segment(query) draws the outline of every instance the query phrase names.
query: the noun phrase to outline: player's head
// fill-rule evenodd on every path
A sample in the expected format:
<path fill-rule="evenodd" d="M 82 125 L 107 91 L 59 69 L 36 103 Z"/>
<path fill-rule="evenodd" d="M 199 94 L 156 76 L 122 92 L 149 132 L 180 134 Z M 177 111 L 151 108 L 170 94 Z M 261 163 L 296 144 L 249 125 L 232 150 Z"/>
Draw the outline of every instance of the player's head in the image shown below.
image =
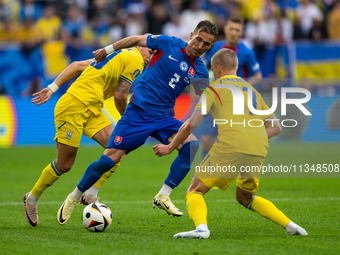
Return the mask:
<path fill-rule="evenodd" d="M 216 25 L 212 22 L 208 20 L 204 20 L 200 22 L 199 22 L 195 29 L 190 35 L 190 40 L 187 45 L 186 47 L 186 51 L 189 56 L 195 58 L 199 57 L 209 49 L 210 49 L 213 43 L 217 37 L 218 35 L 218 29 Z"/>
<path fill-rule="evenodd" d="M 229 46 L 234 46 L 236 47 L 239 43 L 242 36 L 243 35 L 244 23 L 243 19 L 239 17 L 233 17 L 229 18 L 224 28 L 225 36 L 225 37 Z"/>
<path fill-rule="evenodd" d="M 155 52 L 156 51 L 146 47 L 137 46 L 137 48 L 141 54 L 143 58 L 144 62 L 144 66 L 145 68 L 148 64 L 151 58 Z"/>
<path fill-rule="evenodd" d="M 238 66 L 238 59 L 235 52 L 233 50 L 227 49 L 221 49 L 213 55 L 211 62 L 211 68 L 214 74 L 215 78 L 219 78 L 225 75 L 236 75 L 237 70 Z"/>

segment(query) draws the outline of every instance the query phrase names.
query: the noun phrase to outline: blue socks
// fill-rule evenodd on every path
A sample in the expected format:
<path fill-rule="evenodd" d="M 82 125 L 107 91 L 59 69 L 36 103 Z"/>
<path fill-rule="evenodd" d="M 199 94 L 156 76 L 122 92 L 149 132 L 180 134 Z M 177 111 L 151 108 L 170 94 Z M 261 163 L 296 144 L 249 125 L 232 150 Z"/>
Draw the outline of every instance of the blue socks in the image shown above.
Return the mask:
<path fill-rule="evenodd" d="M 112 159 L 107 156 L 103 154 L 98 161 L 96 161 L 89 165 L 83 176 L 81 180 L 78 184 L 77 187 L 81 192 L 85 192 L 88 189 L 100 179 L 102 175 L 103 174 L 108 171 L 116 165 L 116 164 Z"/>
<path fill-rule="evenodd" d="M 170 170 L 169 174 L 164 183 L 173 189 L 179 185 L 185 177 L 190 170 L 191 166 L 199 147 L 199 143 L 196 139 L 195 141 L 191 141 L 184 144 L 180 150 L 179 149 L 178 155 L 172 164 L 170 168 Z"/>

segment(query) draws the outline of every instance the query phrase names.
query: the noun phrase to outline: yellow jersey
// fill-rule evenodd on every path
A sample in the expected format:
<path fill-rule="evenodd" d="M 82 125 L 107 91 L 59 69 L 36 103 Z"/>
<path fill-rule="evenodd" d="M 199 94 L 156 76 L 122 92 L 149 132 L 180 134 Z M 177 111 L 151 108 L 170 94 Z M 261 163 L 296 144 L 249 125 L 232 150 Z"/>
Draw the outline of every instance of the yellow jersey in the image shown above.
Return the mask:
<path fill-rule="evenodd" d="M 131 84 L 138 75 L 143 72 L 144 64 L 142 56 L 137 48 L 130 48 L 128 49 L 124 49 L 114 52 L 106 57 L 104 61 L 97 64 L 95 61 L 90 64 L 70 87 L 67 92 L 75 97 L 80 101 L 87 106 L 89 110 L 95 114 L 99 114 L 102 110 L 103 106 L 105 100 L 113 96 L 119 82 L 120 78 L 130 83 Z"/>
<path fill-rule="evenodd" d="M 209 86 L 217 92 L 218 96 L 209 88 L 201 95 L 206 97 L 206 110 L 212 117 L 218 129 L 218 134 L 217 139 L 210 150 L 209 154 L 216 156 L 235 152 L 266 157 L 268 146 L 268 138 L 265 127 L 265 119 L 274 118 L 275 114 L 263 115 L 255 115 L 251 113 L 248 107 L 248 88 L 253 89 L 253 105 L 256 110 L 265 110 L 270 109 L 263 100 L 262 96 L 248 83 L 240 77 L 231 75 L 226 75 L 217 80 Z M 239 92 L 243 92 L 244 99 L 242 103 L 244 104 L 244 114 L 234 114 L 233 103 L 233 95 L 229 89 L 225 88 L 214 88 L 218 84 L 231 85 L 239 88 Z M 197 105 L 195 110 L 201 110 L 202 106 L 202 98 Z"/>

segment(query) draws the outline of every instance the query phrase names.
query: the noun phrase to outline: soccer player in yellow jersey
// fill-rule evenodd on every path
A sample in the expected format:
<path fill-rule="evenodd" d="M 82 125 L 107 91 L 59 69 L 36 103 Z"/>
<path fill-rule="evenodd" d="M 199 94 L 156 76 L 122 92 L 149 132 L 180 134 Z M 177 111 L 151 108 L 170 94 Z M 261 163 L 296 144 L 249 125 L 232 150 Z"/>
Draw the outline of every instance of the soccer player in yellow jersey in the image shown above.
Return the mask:
<path fill-rule="evenodd" d="M 37 205 L 39 199 L 46 188 L 50 186 L 63 174 L 70 170 L 75 160 L 82 135 L 83 134 L 95 141 L 105 148 L 114 127 L 102 111 L 104 100 L 114 96 L 115 105 L 120 114 L 123 114 L 127 105 L 127 98 L 130 86 L 134 80 L 143 70 L 148 63 L 154 51 L 146 47 L 138 47 L 140 46 L 118 51 L 111 54 L 102 63 L 97 63 L 91 59 L 79 62 L 75 62 L 68 66 L 56 79 L 51 85 L 37 93 L 33 94 L 32 102 L 40 105 L 48 101 L 53 93 L 65 82 L 80 73 L 82 73 L 62 97 L 58 101 L 55 107 L 55 118 L 56 134 L 55 138 L 58 154 L 57 159 L 47 165 L 42 172 L 40 177 L 30 192 L 23 196 L 25 207 L 26 219 L 30 225 L 35 226 L 39 224 Z M 103 175 L 101 179 L 92 187 L 96 193 L 107 178 L 111 176 L 116 167 L 114 167 Z M 83 200 L 83 203 L 89 203 L 97 200 L 96 195 Z"/>
<path fill-rule="evenodd" d="M 190 217 L 196 225 L 196 230 L 176 234 L 173 238 L 208 238 L 210 234 L 207 224 L 207 208 L 203 196 L 212 188 L 216 186 L 224 190 L 237 178 L 236 189 L 236 198 L 238 202 L 247 208 L 254 211 L 280 225 L 284 228 L 289 235 L 307 235 L 306 231 L 288 218 L 271 202 L 254 194 L 258 190 L 260 171 L 241 171 L 247 168 L 259 169 L 263 163 L 267 154 L 268 144 L 268 139 L 280 133 L 281 129 L 280 124 L 273 114 L 269 115 L 255 115 L 250 113 L 246 100 L 241 105 L 242 114 L 233 115 L 233 106 L 236 100 L 230 91 L 243 91 L 247 100 L 248 87 L 253 90 L 253 107 L 258 110 L 269 110 L 268 106 L 264 102 L 260 94 L 248 83 L 236 75 L 238 60 L 235 52 L 229 49 L 221 49 L 212 57 L 212 68 L 216 81 L 210 85 L 215 91 L 214 98 L 208 97 L 205 91 L 192 116 L 184 123 L 172 142 L 168 145 L 154 145 L 155 155 L 161 156 L 169 154 L 194 130 L 204 117 L 201 113 L 202 108 L 209 112 L 218 125 L 218 137 L 207 155 L 196 170 L 186 196 L 187 209 Z M 230 85 L 230 90 L 223 88 L 216 88 L 221 84 Z M 225 168 L 225 172 L 207 171 L 215 166 L 214 170 Z M 205 105 L 202 98 L 206 98 Z"/>

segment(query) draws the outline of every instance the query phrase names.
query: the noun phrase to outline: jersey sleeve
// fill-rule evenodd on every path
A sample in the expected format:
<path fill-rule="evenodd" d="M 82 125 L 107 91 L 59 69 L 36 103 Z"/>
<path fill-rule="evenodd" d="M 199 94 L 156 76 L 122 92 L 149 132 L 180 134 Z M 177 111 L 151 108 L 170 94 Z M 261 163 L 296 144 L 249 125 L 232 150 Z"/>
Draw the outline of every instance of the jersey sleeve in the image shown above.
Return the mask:
<path fill-rule="evenodd" d="M 139 57 L 133 56 L 128 56 L 128 63 L 123 71 L 120 76 L 120 78 L 132 84 L 136 77 L 138 77 L 138 75 L 142 73 L 143 69 L 143 63 L 141 62 Z"/>
<path fill-rule="evenodd" d="M 248 77 L 250 77 L 257 73 L 261 71 L 260 68 L 260 66 L 256 59 L 255 55 L 253 51 L 249 49 L 248 54 L 247 52 L 247 57 L 246 66 L 249 72 Z"/>
<path fill-rule="evenodd" d="M 172 37 L 165 35 L 148 35 L 147 40 L 147 47 L 152 49 L 164 51 L 168 49 L 169 49 L 172 39 Z"/>

